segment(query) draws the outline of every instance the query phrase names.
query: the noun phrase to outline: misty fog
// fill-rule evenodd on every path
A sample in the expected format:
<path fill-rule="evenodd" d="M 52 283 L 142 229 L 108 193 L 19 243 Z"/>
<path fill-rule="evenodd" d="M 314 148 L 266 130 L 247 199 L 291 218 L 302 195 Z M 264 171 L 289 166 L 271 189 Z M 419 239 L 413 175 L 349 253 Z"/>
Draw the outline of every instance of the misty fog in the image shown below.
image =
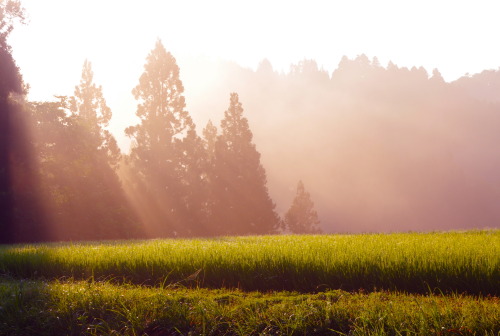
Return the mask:
<path fill-rule="evenodd" d="M 499 71 L 489 71 L 448 83 L 444 81 L 437 70 L 430 74 L 423 68 L 400 68 L 390 62 L 386 67 L 362 55 L 354 59 L 343 58 L 336 70 L 331 73 L 319 69 L 314 60 L 302 60 L 285 73 L 274 71 L 270 63 L 264 60 L 256 71 L 240 67 L 236 63 L 198 58 L 179 60 L 181 76 L 186 88 L 187 107 L 200 130 L 210 118 L 217 125 L 225 108 L 228 93 L 234 91 L 239 93 L 267 174 L 269 190 L 280 215 L 286 211 L 294 195 L 296 182 L 301 178 L 310 191 L 325 232 L 360 232 L 456 229 L 498 227 L 500 216 L 500 154 L 498 150 L 500 117 L 500 103 L 497 95 L 500 79 Z"/>

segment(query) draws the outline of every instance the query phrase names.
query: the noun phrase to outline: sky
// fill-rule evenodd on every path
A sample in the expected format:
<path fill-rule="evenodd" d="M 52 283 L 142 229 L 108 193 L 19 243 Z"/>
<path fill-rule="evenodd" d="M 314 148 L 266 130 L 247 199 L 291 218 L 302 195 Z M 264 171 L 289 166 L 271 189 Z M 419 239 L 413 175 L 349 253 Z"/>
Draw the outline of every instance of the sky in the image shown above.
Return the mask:
<path fill-rule="evenodd" d="M 92 62 L 96 83 L 103 86 L 104 95 L 113 111 L 112 131 L 118 135 L 128 125 L 135 111 L 135 102 L 130 91 L 137 85 L 147 55 L 159 37 L 170 52 L 177 58 L 200 56 L 233 61 L 245 67 L 255 69 L 262 59 L 268 58 L 276 70 L 287 72 L 291 64 L 304 59 L 315 59 L 319 65 L 331 73 L 337 66 L 343 54 L 351 58 L 363 53 L 371 58 L 376 56 L 384 67 L 389 60 L 401 67 L 423 66 L 430 73 L 437 67 L 447 82 L 468 73 L 472 74 L 500 67 L 500 48 L 498 44 L 500 2 L 479 0 L 473 1 L 415 1 L 361 0 L 329 1 L 309 0 L 305 1 L 257 0 L 250 1 L 222 0 L 203 1 L 187 0 L 21 0 L 28 15 L 27 25 L 16 27 L 9 40 L 16 60 L 26 81 L 31 87 L 29 98 L 33 100 L 50 100 L 55 95 L 71 95 L 79 81 L 84 60 L 88 59 Z"/>

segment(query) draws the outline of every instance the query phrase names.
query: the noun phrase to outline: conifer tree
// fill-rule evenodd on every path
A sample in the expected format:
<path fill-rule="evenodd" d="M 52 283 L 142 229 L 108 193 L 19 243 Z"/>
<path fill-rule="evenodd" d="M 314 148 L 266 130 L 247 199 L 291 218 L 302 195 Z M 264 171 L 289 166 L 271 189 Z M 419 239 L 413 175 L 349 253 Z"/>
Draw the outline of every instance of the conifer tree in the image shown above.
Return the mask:
<path fill-rule="evenodd" d="M 230 98 L 230 104 L 221 123 L 222 134 L 218 136 L 215 148 L 215 179 L 213 183 L 214 193 L 214 208 L 212 214 L 212 224 L 218 234 L 228 235 L 255 234 L 267 234 L 276 232 L 279 224 L 279 219 L 274 210 L 275 206 L 268 193 L 266 174 L 264 169 L 260 162 L 260 155 L 252 141 L 253 135 L 249 128 L 248 121 L 243 115 L 243 109 L 237 93 L 231 93 Z"/>
<path fill-rule="evenodd" d="M 214 190 L 215 186 L 214 182 L 215 180 L 215 147 L 217 139 L 217 135 L 218 131 L 216 126 L 209 120 L 203 131 L 203 139 L 202 139 L 205 155 L 205 160 L 203 178 L 205 185 L 205 203 L 207 226 L 207 235 L 215 235 L 216 233 L 210 223 L 210 218 L 212 218 L 215 202 L 215 194 Z"/>
<path fill-rule="evenodd" d="M 181 224 L 183 228 L 180 232 L 185 235 L 194 236 L 204 236 L 209 235 L 207 224 L 208 212 L 208 200 L 209 194 L 208 190 L 209 186 L 206 174 L 208 162 L 207 154 L 204 147 L 202 139 L 197 135 L 193 125 L 189 128 L 185 137 L 179 142 L 180 154 L 180 173 L 181 181 L 180 192 L 181 196 L 180 211 L 182 212 L 180 216 Z"/>
<path fill-rule="evenodd" d="M 159 236 L 183 234 L 190 234 L 192 230 L 186 223 L 188 214 L 185 209 L 192 209 L 196 202 L 186 195 L 194 195 L 190 188 L 195 188 L 196 183 L 201 177 L 193 163 L 200 150 L 201 140 L 196 134 L 194 123 L 185 108 L 184 88 L 179 76 L 180 70 L 173 55 L 166 50 L 159 39 L 154 48 L 147 57 L 144 71 L 139 80 L 139 84 L 134 88 L 133 93 L 139 103 L 136 114 L 140 119 L 140 124 L 126 128 L 126 133 L 133 141 L 130 156 L 130 160 L 132 167 L 140 181 L 139 185 L 144 195 L 149 201 L 150 211 L 154 212 L 155 218 L 151 224 L 154 228 L 154 234 Z"/>
<path fill-rule="evenodd" d="M 320 222 L 309 193 L 305 189 L 303 182 L 299 180 L 296 195 L 291 206 L 285 215 L 284 220 L 285 228 L 289 230 L 291 233 L 304 234 L 310 234 L 321 233 L 321 229 L 319 227 Z"/>
<path fill-rule="evenodd" d="M 95 84 L 93 80 L 93 73 L 91 63 L 85 59 L 82 71 L 82 76 L 79 85 L 75 87 L 75 91 L 74 96 L 70 97 L 70 110 L 76 118 L 78 122 L 86 131 L 89 137 L 88 142 L 89 150 L 97 150 L 103 154 L 110 165 L 116 166 L 120 158 L 120 152 L 115 139 L 105 127 L 107 127 L 112 116 L 111 110 L 107 105 L 102 92 L 102 87 Z"/>
<path fill-rule="evenodd" d="M 440 72 L 436 67 L 435 69 L 433 69 L 431 80 L 435 82 L 435 83 L 444 84 L 445 82 Z"/>
<path fill-rule="evenodd" d="M 208 159 L 209 162 L 213 162 L 213 161 L 215 157 L 215 145 L 217 138 L 217 129 L 215 125 L 214 126 L 211 120 L 209 120 L 206 126 L 203 130 L 203 139 L 204 147 L 207 153 Z"/>

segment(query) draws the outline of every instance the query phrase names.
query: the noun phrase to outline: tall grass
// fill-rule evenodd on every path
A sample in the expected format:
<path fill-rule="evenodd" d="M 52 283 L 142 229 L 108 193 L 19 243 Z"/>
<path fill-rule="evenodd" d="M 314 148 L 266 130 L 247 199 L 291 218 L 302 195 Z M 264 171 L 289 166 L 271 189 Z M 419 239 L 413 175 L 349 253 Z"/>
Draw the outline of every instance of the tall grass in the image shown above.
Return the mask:
<path fill-rule="evenodd" d="M 477 297 L 461 295 L 423 295 L 385 292 L 363 293 L 351 293 L 339 290 L 313 294 L 303 294 L 287 292 L 262 293 L 223 290 L 152 288 L 130 285 L 114 285 L 108 282 L 74 282 L 12 281 L 0 279 L 0 335 L 151 335 L 390 335 L 498 335 L 500 331 L 500 303 L 497 297 Z"/>
<path fill-rule="evenodd" d="M 178 283 L 185 286 L 217 288 L 226 287 L 247 290 L 292 290 L 312 292 L 328 289 L 367 290 L 381 289 L 420 292 L 434 291 L 478 293 L 498 295 L 500 287 L 500 230 L 462 232 L 389 234 L 343 235 L 232 237 L 215 239 L 163 240 L 91 243 L 6 246 L 0 247 L 0 273 L 19 278 L 45 278 L 104 279 L 154 285 Z"/>

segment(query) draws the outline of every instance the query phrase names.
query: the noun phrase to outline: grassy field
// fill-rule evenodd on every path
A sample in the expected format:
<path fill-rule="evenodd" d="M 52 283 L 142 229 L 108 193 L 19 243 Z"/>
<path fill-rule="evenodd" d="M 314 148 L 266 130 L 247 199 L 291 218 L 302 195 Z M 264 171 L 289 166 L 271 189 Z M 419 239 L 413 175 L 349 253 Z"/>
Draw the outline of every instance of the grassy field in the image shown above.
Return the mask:
<path fill-rule="evenodd" d="M 372 335 L 500 335 L 500 230 L 460 232 L 391 234 L 295 236 L 233 237 L 213 239 L 169 240 L 0 246 L 0 335 Z"/>
<path fill-rule="evenodd" d="M 500 288 L 500 231 L 494 231 L 360 235 L 275 236 L 222 238 L 218 239 L 164 240 L 75 244 L 8 246 L 0 248 L 0 273 L 17 278 L 34 278 L 57 279 L 63 277 L 77 279 L 102 279 L 152 285 L 180 283 L 185 286 L 216 288 L 236 288 L 244 290 L 282 290 L 312 292 L 328 289 L 356 290 L 361 289 L 369 291 L 377 289 L 425 293 L 435 289 L 439 292 L 451 292 L 498 295 Z"/>
<path fill-rule="evenodd" d="M 500 303 L 498 297 L 478 297 L 459 295 L 420 295 L 389 292 L 353 293 L 338 290 L 312 294 L 302 294 L 295 292 L 279 292 L 269 293 L 220 290 L 149 287 L 134 285 L 114 285 L 107 282 L 72 282 L 14 281 L 4 279 L 0 284 L 0 301 L 2 305 L 0 313 L 0 335 L 7 335 L 493 335 L 500 334 Z"/>

